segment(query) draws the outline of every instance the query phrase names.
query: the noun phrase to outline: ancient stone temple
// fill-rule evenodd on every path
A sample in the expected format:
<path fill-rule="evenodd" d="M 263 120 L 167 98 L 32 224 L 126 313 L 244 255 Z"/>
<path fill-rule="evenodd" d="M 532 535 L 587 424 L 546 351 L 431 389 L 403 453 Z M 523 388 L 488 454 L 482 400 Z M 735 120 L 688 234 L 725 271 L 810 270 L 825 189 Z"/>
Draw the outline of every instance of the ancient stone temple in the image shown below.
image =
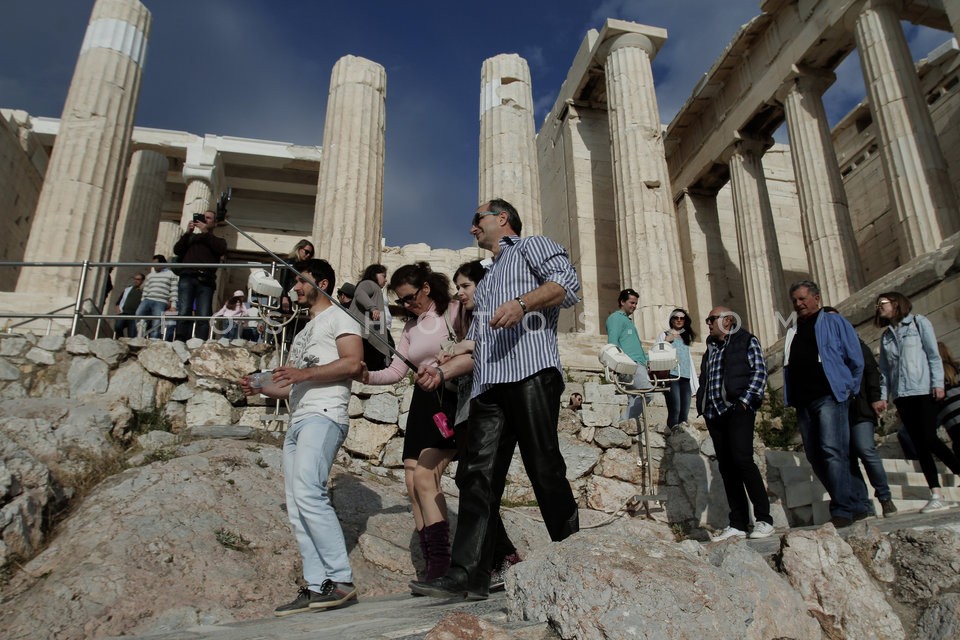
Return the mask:
<path fill-rule="evenodd" d="M 882 289 L 903 289 L 933 321 L 949 346 L 960 347 L 956 270 L 960 165 L 958 50 L 945 45 L 914 66 L 901 25 L 904 21 L 955 34 L 960 18 L 958 3 L 929 0 L 764 0 L 757 17 L 744 26 L 706 73 L 671 123 L 661 123 L 651 64 L 671 39 L 662 28 L 611 19 L 586 34 L 548 115 L 535 130 L 530 69 L 521 56 L 505 52 L 480 64 L 479 199 L 502 196 L 518 205 L 528 233 L 545 233 L 568 247 L 583 282 L 582 302 L 562 315 L 568 361 L 574 366 L 596 366 L 595 351 L 619 290 L 630 285 L 642 293 L 636 319 L 642 338 L 654 339 L 672 307 L 685 307 L 698 319 L 714 304 L 730 305 L 767 346 L 777 342 L 792 314 L 786 290 L 791 282 L 808 277 L 822 284 L 826 304 L 838 305 L 870 337 L 871 298 Z M 186 223 L 231 187 L 230 220 L 272 251 L 285 256 L 299 238 L 311 237 L 347 281 L 367 263 L 381 261 L 391 268 L 421 258 L 448 272 L 462 261 L 482 256 L 477 247 L 437 251 L 425 245 L 382 247 L 386 72 L 378 63 L 347 55 L 332 70 L 323 147 L 132 127 L 150 17 L 137 0 L 99 0 L 94 8 L 64 113 L 59 120 L 3 109 L 0 121 L 0 157 L 10 169 L 0 176 L 0 211 L 8 231 L 0 241 L 5 259 L 147 261 L 153 253 L 168 254 Z M 19 269 L 0 268 L 0 291 L 0 309 L 43 313 L 75 302 L 81 270 Z M 856 49 L 869 95 L 831 131 L 820 96 L 835 80 L 834 69 Z M 229 263 L 267 258 L 258 246 L 226 225 Z M 88 277 L 81 297 L 100 304 L 104 274 Z M 124 87 L 123 98 L 88 118 L 110 87 Z M 220 292 L 245 286 L 245 274 L 238 271 L 220 278 Z M 775 143 L 772 136 L 784 124 L 789 144 Z M 119 269 L 113 280 L 122 285 L 130 271 Z"/>

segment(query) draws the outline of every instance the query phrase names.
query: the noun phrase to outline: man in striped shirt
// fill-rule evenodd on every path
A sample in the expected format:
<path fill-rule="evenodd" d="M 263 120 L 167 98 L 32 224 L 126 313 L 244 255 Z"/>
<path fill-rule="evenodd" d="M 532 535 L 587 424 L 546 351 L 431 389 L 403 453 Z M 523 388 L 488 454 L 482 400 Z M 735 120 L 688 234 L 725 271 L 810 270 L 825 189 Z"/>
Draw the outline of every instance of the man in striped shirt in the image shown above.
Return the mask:
<path fill-rule="evenodd" d="M 558 308 L 577 304 L 580 282 L 564 248 L 543 235 L 520 239 L 522 224 L 514 206 L 497 198 L 478 207 L 470 228 L 480 247 L 494 252 L 492 264 L 476 288 L 474 318 L 467 338 L 475 341 L 473 382 L 467 440 L 461 460 L 460 509 L 452 553 L 451 567 L 446 575 L 434 580 L 410 583 L 414 593 L 436 597 L 466 596 L 471 599 L 487 598 L 495 537 L 487 534 L 494 526 L 513 452 L 518 446 L 551 539 L 558 542 L 579 530 L 578 508 L 566 476 L 566 467 L 558 444 L 557 423 L 563 386 L 557 341 Z"/>
<path fill-rule="evenodd" d="M 167 268 L 167 259 L 161 254 L 155 254 L 152 261 L 156 264 L 151 272 L 147 274 L 142 289 L 141 302 L 136 311 L 136 316 L 158 316 L 157 320 L 151 321 L 148 335 L 152 338 L 161 338 L 159 317 L 169 310 L 174 310 L 176 306 L 178 277 L 172 271 Z"/>

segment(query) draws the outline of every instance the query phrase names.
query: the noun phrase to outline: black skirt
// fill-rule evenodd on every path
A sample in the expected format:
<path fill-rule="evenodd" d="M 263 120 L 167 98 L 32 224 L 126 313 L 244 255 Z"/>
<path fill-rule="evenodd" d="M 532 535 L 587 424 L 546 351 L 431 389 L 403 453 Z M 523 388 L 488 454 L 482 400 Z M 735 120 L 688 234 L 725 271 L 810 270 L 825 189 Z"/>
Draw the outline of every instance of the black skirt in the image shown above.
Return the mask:
<path fill-rule="evenodd" d="M 457 449 L 455 437 L 444 438 L 434 421 L 433 416 L 442 410 L 446 416 L 449 427 L 453 429 L 457 405 L 457 393 L 445 389 L 442 393 L 442 407 L 437 391 L 427 392 L 415 386 L 406 425 L 402 459 L 417 459 L 422 451 L 428 448 Z"/>

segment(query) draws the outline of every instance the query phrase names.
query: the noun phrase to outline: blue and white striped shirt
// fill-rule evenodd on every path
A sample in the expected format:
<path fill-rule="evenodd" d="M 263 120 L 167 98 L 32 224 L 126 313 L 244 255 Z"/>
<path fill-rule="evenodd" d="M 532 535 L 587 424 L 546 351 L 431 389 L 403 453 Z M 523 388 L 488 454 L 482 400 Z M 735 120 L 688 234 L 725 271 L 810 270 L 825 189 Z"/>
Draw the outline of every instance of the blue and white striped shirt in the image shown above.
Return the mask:
<path fill-rule="evenodd" d="M 557 341 L 558 306 L 527 313 L 517 325 L 509 328 L 493 329 L 489 323 L 494 311 L 502 304 L 530 292 L 546 282 L 553 282 L 564 288 L 566 295 L 560 306 L 566 308 L 578 303 L 579 279 L 565 249 L 553 240 L 543 236 L 520 237 L 515 235 L 499 239 L 500 251 L 486 275 L 476 287 L 474 316 L 468 337 L 476 342 L 474 354 L 474 378 L 471 397 L 476 397 L 496 384 L 517 382 L 551 366 L 561 370 Z"/>

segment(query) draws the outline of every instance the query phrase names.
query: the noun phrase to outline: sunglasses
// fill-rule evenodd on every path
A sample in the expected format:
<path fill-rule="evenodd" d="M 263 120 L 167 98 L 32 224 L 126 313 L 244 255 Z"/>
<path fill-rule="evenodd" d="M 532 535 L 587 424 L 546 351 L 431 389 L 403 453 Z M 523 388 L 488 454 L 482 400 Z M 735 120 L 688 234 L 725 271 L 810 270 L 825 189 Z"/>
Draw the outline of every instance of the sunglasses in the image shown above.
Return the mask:
<path fill-rule="evenodd" d="M 314 250 L 312 249 L 306 248 L 302 248 L 301 250 L 305 255 L 309 256 L 313 256 L 314 254 Z"/>
<path fill-rule="evenodd" d="M 879 309 L 883 307 L 884 305 L 888 304 L 892 304 L 892 302 L 888 299 L 879 299 L 876 304 L 876 308 Z"/>
<path fill-rule="evenodd" d="M 722 315 L 711 315 L 705 318 L 705 321 L 707 325 L 712 324 L 718 319 L 722 317 Z"/>
<path fill-rule="evenodd" d="M 491 211 L 485 212 L 479 212 L 475 213 L 472 219 L 472 226 L 479 226 L 480 221 L 483 216 L 492 215 L 499 215 L 499 212 Z"/>
<path fill-rule="evenodd" d="M 419 288 L 413 293 L 396 299 L 398 306 L 406 306 L 411 303 L 415 301 L 420 292 L 423 287 Z"/>

